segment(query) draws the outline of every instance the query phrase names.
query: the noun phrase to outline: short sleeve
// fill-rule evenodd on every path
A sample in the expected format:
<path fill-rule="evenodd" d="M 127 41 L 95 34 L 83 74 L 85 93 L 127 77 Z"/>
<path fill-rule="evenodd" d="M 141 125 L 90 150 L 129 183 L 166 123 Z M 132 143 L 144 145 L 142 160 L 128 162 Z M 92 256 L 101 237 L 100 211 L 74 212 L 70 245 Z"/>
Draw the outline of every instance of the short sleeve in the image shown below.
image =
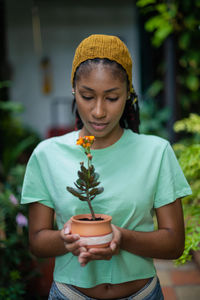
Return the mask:
<path fill-rule="evenodd" d="M 43 177 L 42 174 L 41 168 L 38 162 L 35 152 L 34 151 L 28 162 L 26 170 L 22 189 L 21 204 L 27 204 L 35 202 L 39 202 L 43 204 L 52 208 L 54 208 L 54 206 L 49 194 Z"/>
<path fill-rule="evenodd" d="M 174 202 L 176 199 L 192 194 L 191 189 L 183 173 L 178 161 L 172 148 L 168 142 L 164 150 L 161 162 L 158 176 L 157 181 L 155 197 L 154 202 L 154 207 L 157 208 L 170 203 Z"/>

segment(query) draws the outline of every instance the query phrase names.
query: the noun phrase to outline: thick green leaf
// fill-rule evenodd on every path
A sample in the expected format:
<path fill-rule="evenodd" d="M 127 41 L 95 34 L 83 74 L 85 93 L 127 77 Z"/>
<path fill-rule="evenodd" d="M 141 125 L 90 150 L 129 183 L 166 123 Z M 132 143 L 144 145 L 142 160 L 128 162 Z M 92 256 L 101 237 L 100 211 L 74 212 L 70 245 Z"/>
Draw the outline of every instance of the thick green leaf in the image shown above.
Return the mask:
<path fill-rule="evenodd" d="M 76 184 L 82 186 L 86 187 L 86 185 L 85 181 L 84 181 L 79 178 L 76 180 Z"/>
<path fill-rule="evenodd" d="M 98 188 L 92 188 L 94 189 L 90 190 L 89 194 L 91 195 L 89 196 L 96 195 L 97 191 L 98 193 Z"/>
<path fill-rule="evenodd" d="M 104 191 L 103 187 L 99 187 L 101 188 L 94 188 L 91 190 L 90 190 L 89 194 L 91 195 L 89 196 L 97 195 L 103 192 Z"/>
<path fill-rule="evenodd" d="M 81 165 L 81 170 L 83 173 L 83 174 L 87 175 L 88 173 L 88 169 L 86 169 L 84 165 Z"/>
<path fill-rule="evenodd" d="M 97 182 L 98 178 L 99 180 L 100 175 L 99 174 L 95 172 L 93 176 L 90 177 L 90 183 L 94 183 Z"/>
<path fill-rule="evenodd" d="M 93 165 L 91 165 L 89 169 L 90 170 L 90 174 L 93 175 L 94 174 L 94 170 L 95 170 Z"/>
<path fill-rule="evenodd" d="M 95 187 L 99 185 L 101 183 L 99 182 L 92 182 L 94 183 L 90 183 L 90 187 Z"/>
<path fill-rule="evenodd" d="M 103 189 L 105 188 L 101 187 L 99 188 L 98 189 L 98 193 L 97 191 L 96 195 L 100 194 L 105 190 Z"/>
<path fill-rule="evenodd" d="M 78 198 L 82 201 L 87 201 L 87 197 L 81 196 L 79 197 Z"/>
<path fill-rule="evenodd" d="M 81 193 L 82 195 L 82 191 L 78 192 L 80 191 L 71 187 L 67 187 L 67 190 L 72 194 L 77 197 L 82 197 Z"/>
<path fill-rule="evenodd" d="M 95 176 L 95 180 L 98 180 L 100 176 L 96 171 Z"/>
<path fill-rule="evenodd" d="M 86 191 L 86 188 L 83 186 L 79 185 L 74 182 L 74 185 L 80 190 L 84 192 Z"/>
<path fill-rule="evenodd" d="M 78 176 L 81 180 L 85 182 L 86 185 L 88 181 L 88 179 L 87 175 L 80 171 L 78 171 Z"/>

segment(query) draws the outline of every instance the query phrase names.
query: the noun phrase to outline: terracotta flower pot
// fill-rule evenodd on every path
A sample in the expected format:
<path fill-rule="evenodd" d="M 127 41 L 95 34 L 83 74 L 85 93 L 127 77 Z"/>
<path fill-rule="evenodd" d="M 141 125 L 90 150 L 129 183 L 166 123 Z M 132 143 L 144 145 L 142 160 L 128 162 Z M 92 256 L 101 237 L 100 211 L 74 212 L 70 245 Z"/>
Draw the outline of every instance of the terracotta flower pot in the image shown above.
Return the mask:
<path fill-rule="evenodd" d="M 81 238 L 84 242 L 86 242 L 88 248 L 96 247 L 100 248 L 101 247 L 107 247 L 110 243 L 112 239 L 113 236 L 111 224 L 112 217 L 107 215 L 101 214 L 95 214 L 96 218 L 101 218 L 104 220 L 94 220 L 96 221 L 90 220 L 79 220 L 86 218 L 91 219 L 91 215 L 89 214 L 83 214 L 81 215 L 72 216 L 71 218 L 72 222 L 71 227 L 71 232 L 74 234 L 79 234 Z"/>

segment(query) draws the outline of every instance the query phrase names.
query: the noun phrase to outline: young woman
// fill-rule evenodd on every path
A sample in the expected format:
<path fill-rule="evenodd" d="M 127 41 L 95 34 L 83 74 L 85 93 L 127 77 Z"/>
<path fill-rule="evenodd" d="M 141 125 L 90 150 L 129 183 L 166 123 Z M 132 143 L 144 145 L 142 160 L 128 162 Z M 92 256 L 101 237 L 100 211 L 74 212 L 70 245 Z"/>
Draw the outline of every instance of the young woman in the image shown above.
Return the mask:
<path fill-rule="evenodd" d="M 139 134 L 139 113 L 138 100 L 132 85 L 132 62 L 128 49 L 120 39 L 114 36 L 98 35 L 92 35 L 81 42 L 76 50 L 72 67 L 72 90 L 76 112 L 78 130 L 62 136 L 49 139 L 40 143 L 33 153 L 28 164 L 24 181 L 22 197 L 22 203 L 29 203 L 30 210 L 29 219 L 30 247 L 33 253 L 40 257 L 56 257 L 54 280 L 48 299 L 132 299 L 161 300 L 163 296 L 153 263 L 153 258 L 174 259 L 182 254 L 184 247 L 184 224 L 180 198 L 192 192 L 180 168 L 170 144 L 166 140 L 153 136 Z M 95 211 L 112 215 L 113 239 L 109 247 L 105 248 L 94 248 L 87 250 L 84 244 L 77 235 L 71 234 L 69 218 L 73 215 L 88 212 L 86 205 L 66 191 L 66 186 L 72 186 L 77 176 L 77 170 L 79 163 L 83 158 L 83 151 L 75 144 L 78 137 L 92 134 L 95 138 L 92 150 L 95 167 L 101 177 L 101 183 L 105 191 L 94 200 L 93 205 Z M 158 228 L 154 230 L 153 219 L 154 211 L 157 218 Z M 54 214 L 55 212 L 58 230 L 53 230 Z"/>

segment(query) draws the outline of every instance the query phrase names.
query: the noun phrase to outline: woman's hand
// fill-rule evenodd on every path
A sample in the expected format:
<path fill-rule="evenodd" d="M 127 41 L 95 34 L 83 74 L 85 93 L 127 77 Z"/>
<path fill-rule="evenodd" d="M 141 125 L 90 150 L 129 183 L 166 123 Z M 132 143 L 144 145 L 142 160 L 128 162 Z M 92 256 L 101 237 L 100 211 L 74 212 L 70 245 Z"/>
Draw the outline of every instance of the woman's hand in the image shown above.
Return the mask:
<path fill-rule="evenodd" d="M 113 236 L 113 238 L 109 246 L 110 247 L 102 248 L 90 248 L 86 251 L 81 251 L 78 258 L 79 262 L 82 265 L 80 266 L 84 266 L 89 262 L 93 260 L 109 260 L 113 257 L 111 256 L 118 254 L 120 249 L 121 237 L 121 232 L 119 228 L 112 224 Z"/>
<path fill-rule="evenodd" d="M 69 220 L 69 221 L 65 223 L 63 228 L 60 232 L 61 237 L 62 241 L 63 239 L 64 245 L 67 251 L 72 253 L 73 255 L 78 256 L 83 252 L 86 252 L 87 250 L 84 243 L 81 241 L 80 240 L 80 236 L 77 234 L 71 234 L 71 220 Z"/>

